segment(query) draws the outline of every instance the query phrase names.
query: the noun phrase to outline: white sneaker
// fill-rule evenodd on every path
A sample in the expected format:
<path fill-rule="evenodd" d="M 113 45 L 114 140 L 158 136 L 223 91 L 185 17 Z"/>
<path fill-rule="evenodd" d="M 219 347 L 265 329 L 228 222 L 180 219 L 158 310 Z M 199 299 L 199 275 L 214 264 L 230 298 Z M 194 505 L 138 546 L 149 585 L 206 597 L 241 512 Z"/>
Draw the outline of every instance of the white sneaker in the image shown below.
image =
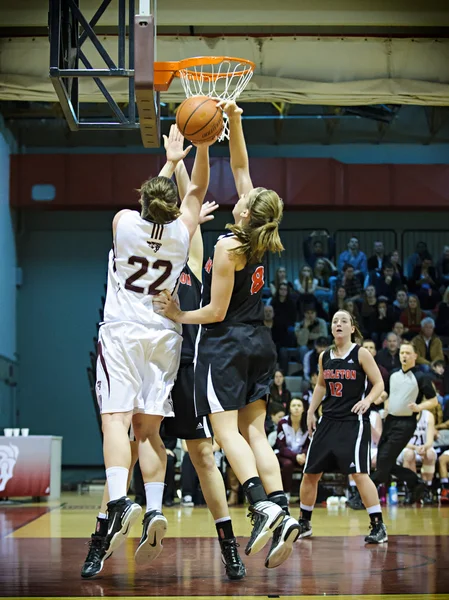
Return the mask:
<path fill-rule="evenodd" d="M 185 496 L 184 496 L 181 502 L 181 505 L 184 507 L 194 507 L 194 504 L 192 496 L 188 495 L 187 495 Z"/>
<path fill-rule="evenodd" d="M 135 560 L 137 564 L 142 565 L 153 561 L 159 556 L 163 548 L 162 544 L 167 530 L 167 521 L 164 515 L 160 511 L 155 510 L 145 513 L 143 521 L 143 531 L 142 536 L 135 554 Z"/>
<path fill-rule="evenodd" d="M 300 528 L 299 524 L 295 519 L 288 515 L 286 515 L 281 523 L 276 529 L 273 535 L 271 547 L 266 559 L 265 564 L 266 568 L 273 568 L 277 567 L 287 560 L 291 554 L 294 542 L 298 539 L 300 532 Z"/>
<path fill-rule="evenodd" d="M 277 504 L 269 501 L 262 501 L 250 506 L 248 516 L 250 516 L 253 527 L 250 538 L 245 550 L 246 555 L 255 554 L 261 550 L 272 536 L 276 528 L 282 523 L 285 513 Z"/>

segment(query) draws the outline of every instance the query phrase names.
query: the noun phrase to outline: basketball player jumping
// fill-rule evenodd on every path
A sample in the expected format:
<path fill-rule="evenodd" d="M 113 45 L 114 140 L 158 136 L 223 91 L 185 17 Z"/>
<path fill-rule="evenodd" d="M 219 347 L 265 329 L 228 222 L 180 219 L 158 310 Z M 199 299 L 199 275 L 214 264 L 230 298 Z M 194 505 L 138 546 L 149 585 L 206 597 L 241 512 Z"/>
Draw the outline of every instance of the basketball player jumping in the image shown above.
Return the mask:
<path fill-rule="evenodd" d="M 376 487 L 369 477 L 370 469 L 370 450 L 371 436 L 369 415 L 370 405 L 379 398 L 384 388 L 382 377 L 373 357 L 369 351 L 352 342 L 352 338 L 361 336 L 353 318 L 346 310 L 336 312 L 332 320 L 332 333 L 335 343 L 319 357 L 319 375 L 309 408 L 307 421 L 310 435 L 314 431 L 307 455 L 300 492 L 301 517 L 299 521 L 301 529 L 300 537 L 308 537 L 312 535 L 312 529 L 310 523 L 317 495 L 317 488 L 323 472 L 332 472 L 336 469 L 347 475 L 351 474 L 356 484 L 371 521 L 371 533 L 364 538 L 366 543 L 380 543 L 388 541 L 387 532 L 383 521 L 381 508 Z M 323 413 L 317 425 L 314 413 L 323 402 Z M 365 397 L 367 379 L 373 384 L 370 393 Z"/>
<path fill-rule="evenodd" d="M 299 534 L 298 522 L 288 515 L 288 501 L 282 487 L 279 463 L 267 440 L 264 428 L 267 398 L 276 362 L 276 354 L 270 332 L 263 324 L 262 290 L 264 285 L 264 268 L 262 261 L 266 251 L 279 252 L 283 250 L 278 230 L 284 206 L 276 192 L 262 188 L 254 188 L 249 173 L 249 164 L 241 121 L 242 110 L 232 101 L 223 106 L 229 117 L 231 166 L 240 198 L 233 210 L 235 224 L 228 226 L 232 233 L 219 239 L 216 245 L 213 259 L 207 260 L 203 281 L 203 306 L 200 310 L 181 311 L 172 300 L 168 291 L 155 300 L 161 311 L 175 321 L 185 324 L 201 324 L 205 328 L 198 344 L 195 371 L 195 402 L 197 416 L 204 416 L 209 414 L 215 435 L 237 477 L 242 484 L 250 505 L 253 528 L 245 553 L 249 555 L 260 551 L 274 533 L 272 544 L 265 563 L 269 568 L 278 566 L 287 559 Z"/>
<path fill-rule="evenodd" d="M 138 444 L 139 461 L 145 485 L 147 509 L 143 522 L 143 532 L 135 557 L 138 563 L 153 560 L 161 553 L 167 522 L 161 511 L 167 453 L 158 432 L 163 418 L 173 416 L 173 407 L 169 396 L 179 367 L 182 338 L 180 326 L 153 311 L 153 297 L 165 288 L 173 291 L 186 262 L 191 239 L 197 228 L 200 211 L 209 181 L 209 143 L 198 146 L 190 184 L 181 211 L 177 205 L 177 188 L 170 178 L 178 162 L 186 156 L 190 148 L 183 150 L 183 139 L 176 127 L 171 127 L 167 152 L 167 163 L 159 176 L 145 182 L 140 189 L 141 213 L 129 210 L 120 211 L 113 219 L 113 248 L 109 257 L 108 282 L 103 324 L 99 332 L 99 353 L 97 367 L 97 393 L 102 415 L 105 466 L 110 500 L 108 504 L 108 529 L 105 543 L 110 555 L 125 540 L 133 523 L 140 516 L 141 508 L 126 497 L 128 475 L 131 459 L 128 431 L 131 421 Z"/>

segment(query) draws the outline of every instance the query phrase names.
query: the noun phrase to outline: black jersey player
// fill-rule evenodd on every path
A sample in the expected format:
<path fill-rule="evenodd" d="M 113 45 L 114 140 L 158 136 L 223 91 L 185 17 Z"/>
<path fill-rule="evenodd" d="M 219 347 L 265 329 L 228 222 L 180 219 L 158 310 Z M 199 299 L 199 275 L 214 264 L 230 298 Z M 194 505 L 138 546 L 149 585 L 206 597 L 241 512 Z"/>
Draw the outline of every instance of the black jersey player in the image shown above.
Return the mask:
<path fill-rule="evenodd" d="M 196 323 L 203 325 L 203 332 L 198 345 L 195 370 L 195 403 L 198 416 L 209 415 L 217 440 L 223 449 L 237 477 L 242 484 L 250 505 L 253 528 L 246 550 L 246 554 L 254 554 L 262 549 L 273 534 L 273 541 L 265 563 L 268 568 L 277 567 L 291 554 L 293 543 L 299 535 L 299 524 L 288 515 L 288 502 L 282 488 L 279 464 L 267 440 L 264 428 L 267 398 L 276 362 L 276 354 L 270 332 L 263 324 L 262 291 L 265 279 L 264 255 L 267 251 L 278 252 L 283 249 L 278 231 L 284 205 L 276 192 L 262 188 L 254 188 L 249 175 L 248 161 L 241 123 L 241 111 L 233 102 L 224 106 L 229 118 L 231 163 L 240 198 L 233 210 L 235 225 L 230 225 L 231 234 L 219 238 L 213 255 L 206 263 L 203 281 L 203 308 L 187 312 L 179 310 L 168 294 L 160 297 L 160 310 L 167 316 L 183 324 Z"/>
<path fill-rule="evenodd" d="M 370 479 L 370 452 L 371 436 L 369 416 L 370 405 L 383 393 L 384 386 L 381 374 L 371 354 L 352 341 L 353 337 L 359 334 L 353 317 L 346 311 L 337 311 L 332 320 L 332 334 L 334 338 L 334 344 L 319 356 L 319 375 L 308 412 L 308 426 L 310 435 L 315 429 L 307 455 L 300 493 L 301 513 L 300 524 L 302 537 L 309 537 L 312 533 L 310 522 L 316 498 L 318 483 L 324 471 L 339 471 L 345 474 L 352 474 L 371 520 L 371 533 L 364 538 L 366 543 L 380 543 L 388 541 L 376 487 Z M 323 410 L 321 419 L 316 423 L 315 412 L 323 402 Z M 372 383 L 372 390 L 365 396 L 368 379 Z"/>

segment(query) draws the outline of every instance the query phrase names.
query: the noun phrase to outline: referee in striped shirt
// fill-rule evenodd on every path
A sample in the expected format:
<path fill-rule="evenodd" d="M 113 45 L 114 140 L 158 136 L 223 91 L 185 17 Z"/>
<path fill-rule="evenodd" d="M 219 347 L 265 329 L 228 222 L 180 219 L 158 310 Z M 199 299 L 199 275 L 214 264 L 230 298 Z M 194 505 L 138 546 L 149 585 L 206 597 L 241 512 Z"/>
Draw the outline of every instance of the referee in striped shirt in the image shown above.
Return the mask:
<path fill-rule="evenodd" d="M 417 420 L 417 414 L 424 410 L 432 410 L 438 403 L 434 386 L 429 375 L 416 368 L 417 353 L 412 343 L 406 342 L 400 346 L 400 358 L 401 368 L 392 372 L 387 386 L 388 392 L 384 392 L 377 403 L 384 402 L 388 397 L 388 413 L 383 426 L 383 431 L 378 445 L 377 464 L 376 470 L 372 475 L 372 479 L 376 485 L 387 482 L 391 474 L 395 475 L 399 481 L 404 481 L 412 494 L 412 502 L 419 500 L 424 492 L 426 486 L 418 476 L 411 470 L 395 464 L 399 455 L 409 442 L 415 431 Z"/>

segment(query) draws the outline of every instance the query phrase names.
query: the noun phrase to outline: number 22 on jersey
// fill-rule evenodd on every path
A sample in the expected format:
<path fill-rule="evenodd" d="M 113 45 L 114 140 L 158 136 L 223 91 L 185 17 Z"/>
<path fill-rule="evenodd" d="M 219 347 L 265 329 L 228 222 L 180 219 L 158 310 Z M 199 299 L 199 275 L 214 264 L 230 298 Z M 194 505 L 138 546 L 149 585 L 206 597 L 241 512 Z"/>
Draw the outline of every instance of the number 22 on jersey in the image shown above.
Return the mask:
<path fill-rule="evenodd" d="M 264 266 L 259 266 L 254 272 L 252 276 L 251 295 L 253 295 L 257 293 L 263 288 L 264 284 Z"/>
<path fill-rule="evenodd" d="M 165 260 L 157 260 L 153 263 L 152 268 L 157 270 L 161 269 L 165 269 L 157 279 L 148 287 L 148 291 L 142 286 L 135 285 L 135 282 L 146 274 L 149 268 L 149 261 L 143 257 L 131 256 L 128 261 L 128 264 L 133 265 L 141 265 L 141 267 L 134 273 L 126 279 L 125 285 L 125 289 L 135 292 L 144 294 L 155 295 L 159 294 L 162 290 L 157 288 L 170 276 L 172 269 L 172 262 Z"/>

